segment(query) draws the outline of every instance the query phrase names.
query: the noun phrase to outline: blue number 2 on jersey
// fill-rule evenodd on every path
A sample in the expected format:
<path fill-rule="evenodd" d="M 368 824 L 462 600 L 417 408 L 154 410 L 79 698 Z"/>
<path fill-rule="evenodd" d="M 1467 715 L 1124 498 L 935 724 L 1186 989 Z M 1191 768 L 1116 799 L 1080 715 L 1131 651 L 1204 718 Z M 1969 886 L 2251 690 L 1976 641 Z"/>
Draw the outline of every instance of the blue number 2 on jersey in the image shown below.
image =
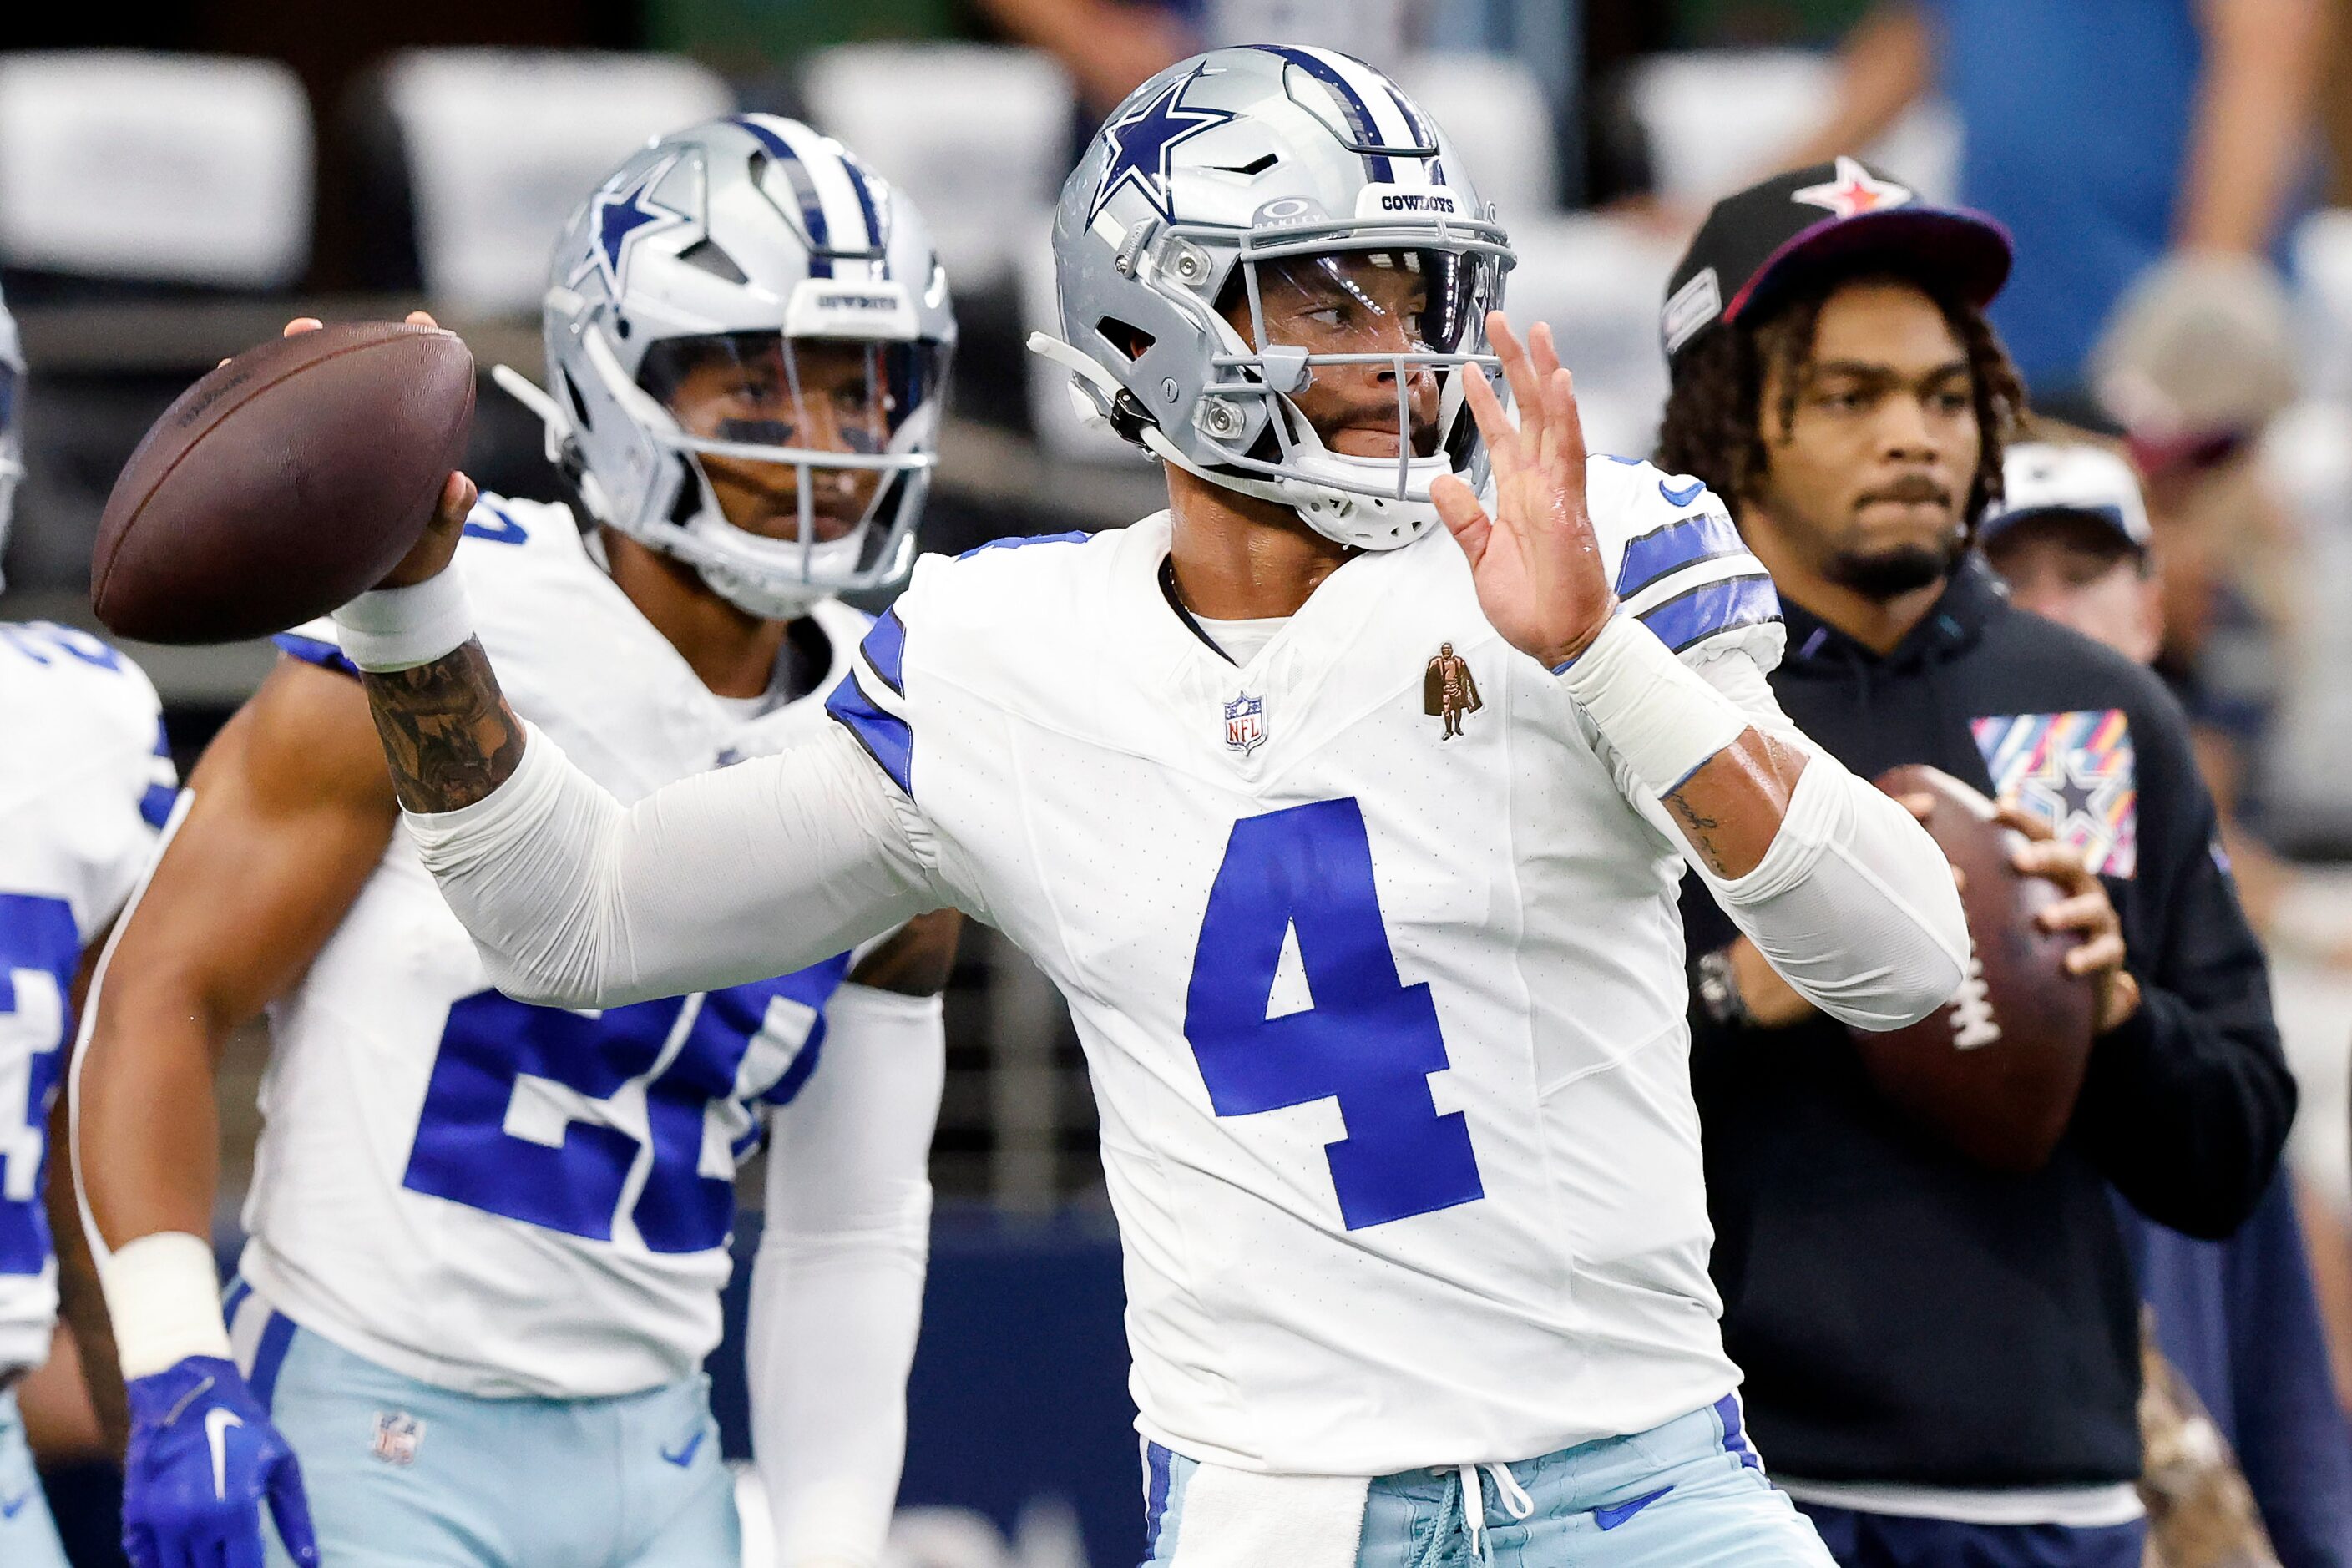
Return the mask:
<path fill-rule="evenodd" d="M 734 1215 L 732 1177 L 702 1169 L 711 1108 L 738 1098 L 738 1079 L 755 1037 L 778 1030 L 806 1035 L 772 1043 L 795 1054 L 772 1083 L 746 1086 L 751 1095 L 773 1104 L 789 1100 L 814 1066 L 822 1042 L 821 1007 L 849 967 L 846 954 L 791 976 L 692 997 L 661 999 L 588 1014 L 527 1005 L 491 990 L 459 999 L 450 1008 L 403 1183 L 407 1188 L 565 1234 L 611 1241 L 644 1141 L 652 1143 L 651 1160 L 626 1213 L 647 1249 L 658 1253 L 700 1252 L 724 1244 Z M 616 1123 L 621 1092 L 640 1079 L 647 1141 Z M 732 1141 L 735 1155 L 748 1149 L 756 1133 Z"/>
<path fill-rule="evenodd" d="M 78 935 L 69 906 L 60 899 L 0 892 L 0 1275 L 37 1275 L 50 1254 L 50 1238 L 42 1203 L 47 1117 L 59 1077 L 68 1018 L 67 999 L 79 952 Z"/>
<path fill-rule="evenodd" d="M 1477 1200 L 1485 1194 L 1465 1116 L 1437 1113 L 1427 1077 L 1451 1066 L 1428 985 L 1402 984 L 1378 902 L 1367 828 L 1357 800 L 1342 797 L 1237 821 L 1209 897 L 1188 992 L 1185 1030 L 1218 1116 L 1244 1116 L 1336 1097 L 1349 1132 L 1325 1148 L 1344 1224 L 1352 1230 Z M 1313 1006 L 1277 1017 L 1267 1017 L 1281 953 L 1293 933 Z"/>

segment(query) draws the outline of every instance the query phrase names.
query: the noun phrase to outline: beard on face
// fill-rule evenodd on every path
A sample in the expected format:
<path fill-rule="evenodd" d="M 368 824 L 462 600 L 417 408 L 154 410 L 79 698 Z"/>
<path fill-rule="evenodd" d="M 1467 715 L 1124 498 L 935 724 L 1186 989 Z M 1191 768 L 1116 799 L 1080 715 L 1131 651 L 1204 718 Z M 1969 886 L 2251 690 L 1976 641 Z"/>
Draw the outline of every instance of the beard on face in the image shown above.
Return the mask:
<path fill-rule="evenodd" d="M 1957 531 L 1940 548 L 1915 543 L 1875 552 L 1843 551 L 1833 553 L 1825 563 L 1826 577 L 1874 601 L 1885 601 L 1928 586 L 1950 574 L 1958 564 L 1967 546 L 1965 537 Z"/>
<path fill-rule="evenodd" d="M 1874 550 L 1843 549 L 1833 552 L 1825 564 L 1825 574 L 1831 580 L 1874 600 L 1883 601 L 1931 585 L 1957 567 L 1967 547 L 1966 531 L 1955 521 L 1946 538 L 1935 544 L 1909 543 Z M 1855 510 L 1883 502 L 1953 507 L 1952 493 L 1929 475 L 1908 473 L 1882 488 L 1865 492 L 1855 500 Z"/>

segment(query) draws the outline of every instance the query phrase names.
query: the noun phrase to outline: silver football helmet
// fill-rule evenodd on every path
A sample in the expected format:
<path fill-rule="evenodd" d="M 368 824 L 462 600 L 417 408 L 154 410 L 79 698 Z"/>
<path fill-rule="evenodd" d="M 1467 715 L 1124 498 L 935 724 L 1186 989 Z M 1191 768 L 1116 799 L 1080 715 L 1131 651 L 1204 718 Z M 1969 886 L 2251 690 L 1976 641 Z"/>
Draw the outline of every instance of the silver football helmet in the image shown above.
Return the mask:
<path fill-rule="evenodd" d="M 792 120 L 751 113 L 656 139 L 622 165 L 572 216 L 555 252 L 543 312 L 549 387 L 544 394 L 502 365 L 495 374 L 545 421 L 550 458 L 565 469 L 594 520 L 693 565 L 712 590 L 753 615 L 789 619 L 830 595 L 890 587 L 912 568 L 915 527 L 928 490 L 956 331 L 945 277 L 919 213 L 838 143 Z"/>
<path fill-rule="evenodd" d="M 0 300 L 0 563 L 4 563 L 12 518 L 15 493 L 26 471 L 23 458 L 22 397 L 27 372 L 16 325 L 4 300 Z M 0 576 L 0 586 L 5 586 L 5 576 Z"/>
<path fill-rule="evenodd" d="M 1220 48 L 1167 68 L 1135 90 L 1104 126 L 1062 191 L 1053 232 L 1063 335 L 1034 334 L 1030 347 L 1073 371 L 1080 408 L 1165 460 L 1234 491 L 1289 505 L 1316 531 L 1351 547 L 1394 549 L 1435 525 L 1431 483 L 1446 472 L 1483 483 L 1486 456 L 1463 397 L 1465 374 L 1497 375 L 1483 327 L 1516 258 L 1446 138 L 1393 82 L 1373 68 L 1329 49 L 1264 45 Z M 1322 374 L 1338 385 L 1342 366 L 1394 402 L 1376 454 L 1333 449 L 1296 401 Z M 1318 312 L 1354 328 L 1307 331 L 1296 323 Z"/>

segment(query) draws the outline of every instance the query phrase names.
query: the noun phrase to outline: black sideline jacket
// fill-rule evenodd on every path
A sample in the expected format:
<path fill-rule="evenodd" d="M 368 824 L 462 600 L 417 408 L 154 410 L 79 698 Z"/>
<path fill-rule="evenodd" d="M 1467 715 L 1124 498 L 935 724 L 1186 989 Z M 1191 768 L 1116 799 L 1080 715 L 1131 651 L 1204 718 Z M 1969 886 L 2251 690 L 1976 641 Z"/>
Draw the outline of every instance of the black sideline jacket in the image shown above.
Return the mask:
<path fill-rule="evenodd" d="M 2088 833 L 2145 998 L 2135 1016 L 2095 1042 L 2074 1120 L 2046 1168 L 2021 1177 L 1978 1168 L 1876 1096 L 1843 1026 L 1821 1016 L 1782 1031 L 1721 1026 L 1694 1007 L 1694 1062 L 1728 1353 L 1743 1368 L 1749 1427 L 1769 1467 L 1792 1478 L 1964 1488 L 2046 1487 L 2132 1480 L 2140 1473 L 2138 1292 L 2109 1200 L 2109 1184 L 2151 1219 L 2200 1237 L 2225 1237 L 2249 1214 L 2269 1183 L 2292 1119 L 2295 1098 L 2273 1022 L 2265 971 L 2218 847 L 2216 812 L 2193 766 L 2183 713 L 2156 676 L 2089 639 L 2011 606 L 1989 569 L 1971 556 L 1906 640 L 1883 658 L 1787 603 L 1788 652 L 1770 682 L 1790 717 L 1864 779 L 1900 763 L 1929 763 L 1995 795 L 2026 801 Z M 1737 934 L 1694 879 L 1683 905 L 1694 960 Z"/>

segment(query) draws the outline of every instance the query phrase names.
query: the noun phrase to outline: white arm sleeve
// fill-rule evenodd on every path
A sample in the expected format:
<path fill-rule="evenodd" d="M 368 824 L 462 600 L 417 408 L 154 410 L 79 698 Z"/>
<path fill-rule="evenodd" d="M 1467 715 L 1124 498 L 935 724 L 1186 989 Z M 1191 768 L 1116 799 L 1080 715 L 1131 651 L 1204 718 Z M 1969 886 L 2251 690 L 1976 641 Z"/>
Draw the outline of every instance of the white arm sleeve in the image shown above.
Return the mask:
<path fill-rule="evenodd" d="M 905 1389 L 921 1312 L 931 1199 L 927 1162 L 943 1083 L 943 1035 L 940 999 L 901 995 L 848 984 L 829 1003 L 823 1058 L 798 1097 L 772 1115 L 765 1225 L 751 1274 L 748 1355 L 754 1455 L 776 1526 L 778 1568 L 824 1563 L 870 1568 L 879 1558 L 896 1502 L 906 1439 Z"/>
<path fill-rule="evenodd" d="M 947 900 L 934 883 L 929 830 L 850 735 L 837 726 L 786 752 L 680 781 L 625 809 L 533 726 L 516 773 L 483 800 L 452 813 L 407 816 L 425 863 L 483 955 L 492 984 L 526 1003 L 577 1007 L 602 1006 L 740 984 L 801 969 Z"/>
<path fill-rule="evenodd" d="M 1762 861 L 1745 876 L 1728 880 L 1715 875 L 1696 854 L 1654 793 L 1621 773 L 1619 782 L 1639 810 L 1676 845 L 1732 920 L 1790 984 L 1822 1011 L 1857 1028 L 1885 1031 L 1916 1023 L 1947 1001 L 1964 981 L 1969 938 L 1948 862 L 1928 835 L 1903 807 L 1813 744 L 1781 710 L 1762 669 L 1746 650 L 1734 648 L 1717 653 L 1696 666 L 1699 676 L 1748 713 L 1755 729 L 1809 755 L 1780 826 Z"/>

